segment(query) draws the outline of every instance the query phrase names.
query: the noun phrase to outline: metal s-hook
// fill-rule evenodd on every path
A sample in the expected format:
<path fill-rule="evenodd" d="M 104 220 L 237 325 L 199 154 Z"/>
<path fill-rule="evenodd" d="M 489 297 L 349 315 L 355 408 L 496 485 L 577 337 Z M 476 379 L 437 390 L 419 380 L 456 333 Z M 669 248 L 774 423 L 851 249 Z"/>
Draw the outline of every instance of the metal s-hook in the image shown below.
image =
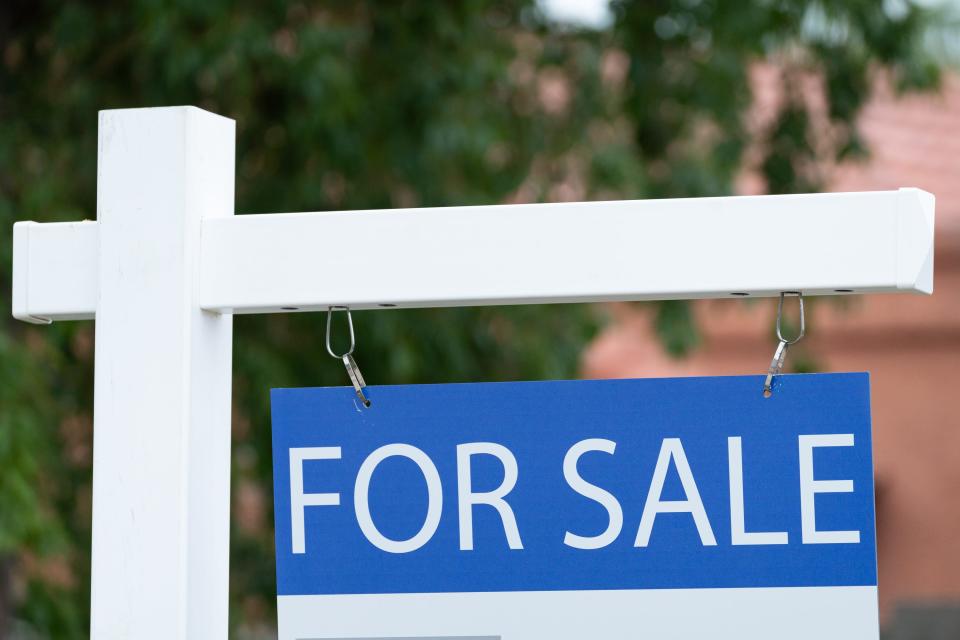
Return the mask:
<path fill-rule="evenodd" d="M 804 305 L 802 292 L 781 292 L 777 308 L 776 331 L 779 342 L 769 367 L 763 387 L 763 396 L 769 398 L 772 394 L 772 389 L 774 377 L 781 374 L 788 349 L 792 345 L 804 337 L 805 333 L 805 322 Z M 784 298 L 788 295 L 797 296 L 799 303 L 799 312 L 800 318 L 798 334 L 792 338 L 788 339 L 783 336 L 782 329 L 782 322 Z"/>
<path fill-rule="evenodd" d="M 364 407 L 371 407 L 371 401 L 365 397 L 364 391 L 366 384 L 360 371 L 352 355 L 355 348 L 355 335 L 351 312 L 348 306 L 329 306 L 328 310 L 326 330 L 326 350 L 330 356 L 343 362 L 356 394 Z M 333 349 L 331 343 L 331 332 L 333 311 L 345 311 L 347 316 L 350 340 L 350 345 L 348 350 L 342 354 L 337 354 Z"/>

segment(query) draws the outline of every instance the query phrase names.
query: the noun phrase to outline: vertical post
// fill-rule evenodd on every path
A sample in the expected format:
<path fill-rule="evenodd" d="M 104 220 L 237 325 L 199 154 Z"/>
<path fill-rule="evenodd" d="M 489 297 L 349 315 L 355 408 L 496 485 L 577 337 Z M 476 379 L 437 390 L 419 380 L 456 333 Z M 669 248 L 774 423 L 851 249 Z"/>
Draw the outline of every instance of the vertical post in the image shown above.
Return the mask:
<path fill-rule="evenodd" d="M 197 638 L 222 640 L 227 637 L 228 586 L 232 317 L 202 311 L 198 303 L 201 221 L 234 214 L 234 121 L 191 107 L 106 110 L 100 113 L 97 202 L 100 239 L 98 300 L 96 309 L 95 388 L 91 634 L 92 640 Z"/>

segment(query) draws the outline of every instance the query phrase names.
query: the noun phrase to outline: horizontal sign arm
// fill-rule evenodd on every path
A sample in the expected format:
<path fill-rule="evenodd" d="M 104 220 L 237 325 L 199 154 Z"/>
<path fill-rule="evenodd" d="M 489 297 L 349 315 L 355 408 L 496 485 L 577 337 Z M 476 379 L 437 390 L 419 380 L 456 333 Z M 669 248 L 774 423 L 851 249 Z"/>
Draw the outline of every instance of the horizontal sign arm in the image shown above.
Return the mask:
<path fill-rule="evenodd" d="M 475 305 L 773 296 L 782 291 L 801 291 L 806 295 L 890 292 L 932 293 L 934 197 L 927 192 L 910 188 L 900 191 L 462 207 L 252 215 L 203 220 L 199 298 L 203 309 L 225 313 L 264 313 L 322 310 L 333 304 L 354 308 L 470 306 Z M 95 222 L 45 224 L 17 223 L 15 230 L 14 316 L 36 322 L 93 317 L 97 296 L 97 230 Z"/>
<path fill-rule="evenodd" d="M 12 312 L 17 319 L 38 324 L 46 324 L 54 320 L 93 319 L 98 295 L 98 256 L 99 242 L 98 223 L 94 221 L 55 223 L 27 222 L 15 222 L 13 241 L 13 289 Z"/>

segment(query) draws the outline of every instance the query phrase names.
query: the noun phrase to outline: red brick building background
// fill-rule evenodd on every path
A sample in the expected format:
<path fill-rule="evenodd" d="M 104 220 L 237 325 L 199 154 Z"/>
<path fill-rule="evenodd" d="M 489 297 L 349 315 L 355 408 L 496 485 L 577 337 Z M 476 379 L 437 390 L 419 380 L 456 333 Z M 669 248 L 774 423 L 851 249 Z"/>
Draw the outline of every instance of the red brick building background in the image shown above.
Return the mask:
<path fill-rule="evenodd" d="M 808 335 L 790 354 L 787 362 L 808 361 L 822 371 L 867 371 L 871 373 L 877 492 L 878 541 L 881 613 L 887 623 L 898 606 L 913 603 L 960 603 L 960 76 L 947 76 L 939 94 L 898 98 L 881 84 L 861 117 L 861 126 L 872 155 L 866 162 L 831 169 L 828 191 L 886 190 L 913 185 L 936 195 L 935 289 L 933 296 L 885 295 L 807 300 Z M 612 321 L 583 357 L 583 375 L 594 378 L 764 374 L 776 344 L 772 332 L 776 306 L 775 301 L 699 300 L 693 307 L 704 336 L 700 347 L 688 358 L 675 359 L 666 354 L 653 332 L 651 308 L 641 305 L 612 305 Z M 758 69 L 755 118 L 759 122 L 776 96 L 768 69 Z M 739 185 L 742 193 L 757 192 L 757 181 L 746 174 Z"/>

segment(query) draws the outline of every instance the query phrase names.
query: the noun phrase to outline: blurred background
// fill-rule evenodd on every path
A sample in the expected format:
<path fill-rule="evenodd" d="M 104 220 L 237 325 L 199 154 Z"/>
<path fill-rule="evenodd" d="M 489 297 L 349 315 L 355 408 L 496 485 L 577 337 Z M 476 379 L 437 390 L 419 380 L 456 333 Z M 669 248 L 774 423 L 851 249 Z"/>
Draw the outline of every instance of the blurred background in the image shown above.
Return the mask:
<path fill-rule="evenodd" d="M 7 0 L 0 5 L 0 638 L 84 638 L 88 632 L 91 494 L 93 324 L 72 321 L 39 328 L 14 322 L 9 314 L 12 223 L 16 220 L 56 221 L 95 218 L 97 110 L 109 108 L 194 104 L 238 121 L 237 213 L 878 189 L 918 186 L 937 195 L 936 293 L 931 297 L 890 296 L 808 301 L 809 335 L 787 359 L 794 371 L 870 370 L 873 388 L 881 608 L 885 639 L 960 638 L 960 395 L 953 390 L 960 367 L 960 24 L 955 3 L 896 0 L 847 0 L 842 3 L 793 0 L 648 0 L 259 2 L 146 0 L 83 2 Z M 773 352 L 773 301 L 718 301 L 364 312 L 356 314 L 359 360 L 373 384 L 763 373 Z M 276 628 L 268 390 L 275 386 L 345 385 L 344 368 L 324 354 L 322 315 L 237 316 L 235 326 L 231 572 L 231 623 L 235 639 L 272 638 Z"/>

